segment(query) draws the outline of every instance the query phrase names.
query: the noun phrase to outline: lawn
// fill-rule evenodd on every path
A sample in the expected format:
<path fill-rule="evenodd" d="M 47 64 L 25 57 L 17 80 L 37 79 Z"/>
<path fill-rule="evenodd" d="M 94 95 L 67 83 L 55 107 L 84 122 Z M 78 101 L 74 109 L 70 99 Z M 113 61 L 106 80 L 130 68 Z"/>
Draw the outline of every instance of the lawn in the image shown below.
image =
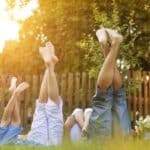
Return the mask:
<path fill-rule="evenodd" d="M 108 141 L 103 142 L 103 144 L 99 141 L 94 141 L 82 142 L 82 141 L 78 143 L 71 144 L 66 143 L 62 145 L 55 147 L 47 147 L 49 148 L 41 147 L 29 147 L 21 146 L 9 145 L 1 146 L 0 149 L 5 150 L 27 150 L 25 149 L 32 150 L 48 150 L 46 149 L 53 150 L 149 150 L 150 148 L 150 141 L 148 140 L 131 140 L 123 139 L 125 140 L 117 139 L 116 140 Z"/>

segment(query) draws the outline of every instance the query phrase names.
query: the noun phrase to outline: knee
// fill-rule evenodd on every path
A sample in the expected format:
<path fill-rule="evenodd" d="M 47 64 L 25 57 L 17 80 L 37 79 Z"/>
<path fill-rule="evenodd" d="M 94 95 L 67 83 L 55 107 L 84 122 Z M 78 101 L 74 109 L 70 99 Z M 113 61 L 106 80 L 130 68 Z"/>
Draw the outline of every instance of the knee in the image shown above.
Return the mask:
<path fill-rule="evenodd" d="M 86 116 L 91 114 L 92 112 L 92 108 L 86 108 L 84 112 L 84 117 L 86 117 Z"/>
<path fill-rule="evenodd" d="M 109 82 L 108 84 L 106 80 L 100 80 L 100 78 L 97 82 L 97 86 L 102 90 L 100 91 L 106 91 L 111 85 Z"/>
<path fill-rule="evenodd" d="M 75 108 L 72 114 L 72 115 L 76 115 L 78 113 L 83 113 L 83 110 L 80 108 Z"/>

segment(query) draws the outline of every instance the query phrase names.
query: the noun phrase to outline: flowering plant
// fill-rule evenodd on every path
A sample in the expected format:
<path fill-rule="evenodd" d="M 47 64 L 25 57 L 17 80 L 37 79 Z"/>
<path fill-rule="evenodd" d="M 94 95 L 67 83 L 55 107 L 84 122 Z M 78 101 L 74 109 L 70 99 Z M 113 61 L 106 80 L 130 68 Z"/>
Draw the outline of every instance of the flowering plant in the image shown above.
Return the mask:
<path fill-rule="evenodd" d="M 136 122 L 135 130 L 138 136 L 139 135 L 143 134 L 143 136 L 146 132 L 150 132 L 150 117 L 148 114 L 144 119 L 142 116 L 140 117 L 139 118 Z"/>

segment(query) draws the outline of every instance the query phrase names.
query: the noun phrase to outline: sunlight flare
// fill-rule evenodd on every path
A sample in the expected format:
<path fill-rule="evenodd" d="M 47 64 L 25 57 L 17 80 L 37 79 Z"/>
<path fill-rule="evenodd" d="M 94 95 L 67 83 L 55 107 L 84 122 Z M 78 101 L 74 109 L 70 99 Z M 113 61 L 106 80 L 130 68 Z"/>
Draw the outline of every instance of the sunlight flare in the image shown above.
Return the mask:
<path fill-rule="evenodd" d="M 9 40 L 19 40 L 19 32 L 21 27 L 21 23 L 18 22 L 20 21 L 24 21 L 29 17 L 33 15 L 33 11 L 38 8 L 38 0 L 31 0 L 24 6 L 20 5 L 22 4 L 22 1 L 20 0 L 16 0 L 15 2 L 15 6 L 13 8 L 9 9 L 7 9 L 8 5 L 6 0 L 1 0 L 0 3 L 0 52 L 2 52 L 5 45 L 5 42 Z"/>

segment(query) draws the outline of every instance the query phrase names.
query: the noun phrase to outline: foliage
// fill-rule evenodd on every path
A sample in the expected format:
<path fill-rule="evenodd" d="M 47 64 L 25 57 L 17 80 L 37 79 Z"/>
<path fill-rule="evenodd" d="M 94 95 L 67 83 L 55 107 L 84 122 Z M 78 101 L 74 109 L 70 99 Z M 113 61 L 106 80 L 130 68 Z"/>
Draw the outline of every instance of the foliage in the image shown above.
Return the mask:
<path fill-rule="evenodd" d="M 150 131 L 150 117 L 148 114 L 144 119 L 142 116 L 138 118 L 140 119 L 136 120 L 136 124 L 135 129 L 136 132 L 139 137 L 143 137 L 145 133 L 149 133 Z"/>
<path fill-rule="evenodd" d="M 101 66 L 103 60 L 99 45 L 95 36 L 95 30 L 102 26 L 113 28 L 117 30 L 124 35 L 124 41 L 120 49 L 119 59 L 124 62 L 124 66 L 129 66 L 123 69 L 136 69 L 148 70 L 150 64 L 149 57 L 150 53 L 149 40 L 149 16 L 150 9 L 149 0 L 126 0 L 122 1 L 118 0 L 95 0 L 90 2 L 87 0 L 74 0 L 70 1 L 58 0 L 60 1 L 52 0 L 46 0 L 48 1 L 39 0 L 39 7 L 30 18 L 23 22 L 19 22 L 23 25 L 20 32 L 20 39 L 18 42 L 14 41 L 7 41 L 3 54 L 0 54 L 0 74 L 38 74 L 43 72 L 44 66 L 38 53 L 38 47 L 43 46 L 46 41 L 50 40 L 55 44 L 57 54 L 60 59 L 60 63 L 57 67 L 57 72 L 62 72 L 89 71 L 91 76 L 96 76 L 100 66 Z M 8 1 L 11 8 L 14 7 L 13 1 Z M 27 4 L 29 0 L 22 0 L 23 5 Z"/>
<path fill-rule="evenodd" d="M 148 63 L 149 65 L 149 61 L 148 57 L 150 53 L 150 50 L 148 44 L 148 34 L 147 36 L 148 29 L 145 29 L 145 23 L 139 22 L 142 24 L 137 24 L 137 17 L 142 16 L 140 17 L 146 18 L 148 15 L 148 10 L 146 6 L 148 7 L 148 1 L 143 1 L 145 2 L 140 1 L 138 4 L 140 10 L 142 8 L 144 16 L 140 13 L 141 12 L 136 10 L 137 7 L 135 1 L 129 2 L 126 1 L 126 8 L 120 1 L 114 0 L 112 1 L 102 1 L 105 3 L 100 3 L 97 1 L 91 5 L 92 7 L 95 23 L 93 29 L 97 29 L 103 26 L 105 27 L 112 28 L 117 30 L 124 35 L 124 41 L 121 45 L 120 52 L 118 57 L 119 61 L 120 62 L 119 67 L 124 74 L 128 69 L 133 70 L 139 70 L 144 69 L 143 63 L 144 61 Z M 99 48 L 95 46 L 95 50 L 93 47 L 94 54 L 93 52 L 90 56 L 89 52 L 93 44 L 95 44 L 97 40 L 93 34 L 92 35 L 88 35 L 80 41 L 80 48 L 84 50 L 85 52 L 85 62 L 88 61 L 87 65 L 85 68 L 89 70 L 89 72 L 93 72 L 93 70 L 99 70 L 98 66 L 99 67 L 98 63 L 102 63 L 102 61 L 96 61 L 95 60 L 95 64 L 93 64 L 93 59 L 98 60 L 103 58 L 96 54 L 98 54 L 100 50 Z M 146 44 L 142 44 L 141 42 L 142 41 Z M 86 54 L 85 48 L 88 52 Z M 128 10 L 125 9 L 128 8 Z M 124 15 L 127 14 L 129 15 Z M 86 38 L 89 37 L 91 38 Z M 145 68 L 146 70 L 146 65 Z"/>

